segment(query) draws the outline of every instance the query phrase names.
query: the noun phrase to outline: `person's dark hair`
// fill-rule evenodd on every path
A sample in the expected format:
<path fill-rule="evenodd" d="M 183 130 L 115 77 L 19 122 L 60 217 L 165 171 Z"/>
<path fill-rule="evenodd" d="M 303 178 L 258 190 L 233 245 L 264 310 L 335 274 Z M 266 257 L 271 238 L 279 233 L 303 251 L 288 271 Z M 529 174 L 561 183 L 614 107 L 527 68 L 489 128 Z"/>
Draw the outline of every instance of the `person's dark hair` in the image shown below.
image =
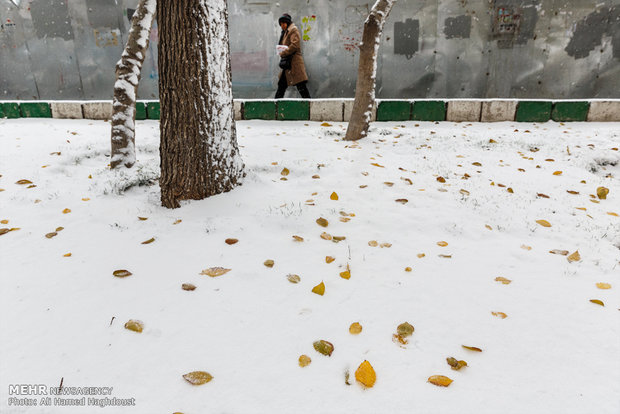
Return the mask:
<path fill-rule="evenodd" d="M 279 24 L 284 23 L 285 23 L 290 26 L 292 22 L 292 19 L 290 15 L 286 13 L 285 13 L 279 18 L 278 22 Z"/>

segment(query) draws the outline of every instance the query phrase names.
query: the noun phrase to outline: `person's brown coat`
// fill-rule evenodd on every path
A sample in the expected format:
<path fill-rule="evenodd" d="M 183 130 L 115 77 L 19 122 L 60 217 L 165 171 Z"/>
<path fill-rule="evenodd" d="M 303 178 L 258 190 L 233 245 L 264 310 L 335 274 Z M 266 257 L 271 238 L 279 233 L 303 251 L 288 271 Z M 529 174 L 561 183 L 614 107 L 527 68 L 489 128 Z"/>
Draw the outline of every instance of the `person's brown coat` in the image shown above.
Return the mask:
<path fill-rule="evenodd" d="M 308 79 L 306 72 L 301 49 L 301 39 L 299 29 L 292 23 L 291 23 L 284 35 L 281 44 L 288 46 L 288 49 L 282 53 L 282 57 L 293 55 L 291 63 L 291 69 L 286 71 L 286 78 L 289 86 L 295 85 Z M 279 75 L 282 76 L 282 70 Z"/>

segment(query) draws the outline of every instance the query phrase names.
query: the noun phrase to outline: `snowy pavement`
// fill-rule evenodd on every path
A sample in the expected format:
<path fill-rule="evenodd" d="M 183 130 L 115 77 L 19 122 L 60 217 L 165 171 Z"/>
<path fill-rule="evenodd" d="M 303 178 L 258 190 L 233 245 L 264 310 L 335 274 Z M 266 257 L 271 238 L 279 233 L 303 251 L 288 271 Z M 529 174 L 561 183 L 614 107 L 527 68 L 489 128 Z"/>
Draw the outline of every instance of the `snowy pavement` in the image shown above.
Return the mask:
<path fill-rule="evenodd" d="M 84 407 L 62 406 L 84 395 L 52 396 L 49 406 L 40 406 L 46 395 L 9 395 L 11 384 L 41 384 L 51 387 L 113 387 L 108 399 L 135 401 L 135 406 L 111 406 L 102 412 L 119 413 L 516 413 L 619 413 L 620 407 L 620 127 L 619 123 L 458 123 L 407 122 L 373 123 L 368 138 L 356 143 L 342 141 L 346 123 L 238 121 L 239 146 L 248 172 L 243 185 L 231 192 L 169 210 L 159 206 L 158 122 L 137 122 L 137 166 L 129 172 L 108 170 L 110 125 L 96 120 L 0 120 L 0 229 L 0 401 L 1 413 L 100 413 L 102 409 L 86 397 Z M 356 371 L 365 359 L 374 367 L 377 382 L 369 389 L 356 380 Z M 182 375 L 206 370 L 214 379 L 201 386 L 190 385 Z M 332 356 L 320 355 L 312 345 L 322 339 L 334 345 Z M 454 380 L 447 388 L 427 382 L 433 374 Z M 415 327 L 412 336 L 394 336 L 404 321 Z M 213 266 L 232 269 L 219 277 L 200 274 Z M 141 320 L 144 330 L 139 334 L 123 327 L 130 320 Z M 468 363 L 457 372 L 445 361 L 449 356 Z M 131 277 L 114 277 L 115 270 L 129 270 Z M 304 368 L 298 364 L 302 354 L 312 359 Z M 363 328 L 357 335 L 349 332 L 355 321 Z M 323 281 L 324 295 L 311 291 Z M 182 290 L 182 284 L 194 284 L 194 291 Z M 288 275 L 299 275 L 298 283 L 289 282 Z M 22 405 L 35 398 L 37 407 Z"/>

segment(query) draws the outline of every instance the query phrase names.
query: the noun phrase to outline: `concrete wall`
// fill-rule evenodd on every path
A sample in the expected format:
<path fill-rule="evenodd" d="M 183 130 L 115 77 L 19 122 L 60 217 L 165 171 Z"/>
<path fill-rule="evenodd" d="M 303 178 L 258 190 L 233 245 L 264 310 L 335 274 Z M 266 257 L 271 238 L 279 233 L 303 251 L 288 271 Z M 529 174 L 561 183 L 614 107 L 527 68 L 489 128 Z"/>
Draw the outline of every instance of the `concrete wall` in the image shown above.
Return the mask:
<path fill-rule="evenodd" d="M 620 98 L 620 0 L 399 0 L 388 19 L 383 36 L 377 75 L 377 97 L 382 99 L 415 98 L 472 98 L 565 99 Z M 138 0 L 0 0 L 0 99 L 111 99 L 115 63 L 126 40 L 130 18 Z M 234 93 L 236 98 L 266 98 L 274 96 L 278 71 L 275 47 L 279 34 L 277 19 L 283 12 L 289 12 L 305 37 L 302 46 L 310 79 L 309 88 L 313 98 L 354 97 L 358 53 L 363 21 L 374 1 L 352 0 L 291 0 L 280 3 L 254 0 L 228 0 Z M 158 31 L 156 24 L 151 34 L 151 45 L 146 58 L 139 93 L 141 99 L 156 99 L 158 83 L 157 58 Z M 298 93 L 291 87 L 287 96 L 295 97 Z"/>

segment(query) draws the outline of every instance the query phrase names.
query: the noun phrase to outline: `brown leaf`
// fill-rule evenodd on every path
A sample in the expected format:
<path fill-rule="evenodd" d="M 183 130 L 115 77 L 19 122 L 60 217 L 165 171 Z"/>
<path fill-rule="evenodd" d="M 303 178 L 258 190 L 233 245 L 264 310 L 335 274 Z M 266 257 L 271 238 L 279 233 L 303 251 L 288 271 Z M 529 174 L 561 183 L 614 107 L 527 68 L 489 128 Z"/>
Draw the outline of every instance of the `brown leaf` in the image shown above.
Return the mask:
<path fill-rule="evenodd" d="M 146 245 L 144 244 L 149 244 L 155 241 L 155 238 L 151 238 L 147 240 L 142 242 L 141 244 Z"/>
<path fill-rule="evenodd" d="M 406 199 L 396 199 L 395 201 L 404 205 L 404 204 L 408 203 L 408 200 Z"/>
<path fill-rule="evenodd" d="M 124 278 L 132 275 L 132 273 L 130 271 L 122 269 L 123 270 L 116 270 L 113 272 L 113 276 L 121 278 Z"/>
<path fill-rule="evenodd" d="M 386 168 L 385 167 L 377 163 L 371 163 L 371 165 L 382 168 Z"/>
<path fill-rule="evenodd" d="M 295 284 L 299 283 L 301 279 L 299 275 L 293 274 L 288 274 L 287 277 L 288 281 L 291 283 Z"/>
<path fill-rule="evenodd" d="M 415 330 L 413 326 L 407 322 L 404 322 L 397 326 L 397 332 L 396 330 L 397 335 L 401 337 L 402 338 L 406 338 L 412 335 L 414 331 Z"/>
<path fill-rule="evenodd" d="M 333 344 L 327 341 L 323 340 L 318 340 L 313 343 L 313 346 L 315 350 L 323 355 L 327 356 L 331 356 L 334 350 L 334 348 Z"/>
<path fill-rule="evenodd" d="M 146 217 L 139 217 L 137 218 L 141 221 L 145 221 L 149 219 Z"/>
<path fill-rule="evenodd" d="M 206 275 L 212 277 L 217 277 L 225 274 L 229 272 L 231 269 L 229 269 L 221 267 L 213 267 L 206 269 L 202 270 L 199 274 L 202 275 Z"/>
<path fill-rule="evenodd" d="M 227 238 L 226 240 L 225 238 L 225 243 L 229 245 L 232 245 L 237 243 L 238 241 L 238 239 L 234 238 Z"/>
<path fill-rule="evenodd" d="M 136 320 L 129 320 L 129 321 L 125 323 L 124 328 L 139 333 L 143 332 L 144 325 L 142 321 Z"/>
<path fill-rule="evenodd" d="M 467 362 L 463 360 L 458 360 L 452 357 L 448 357 L 447 359 L 446 357 L 447 362 L 451 367 L 454 370 L 459 370 L 463 367 L 467 367 Z"/>
<path fill-rule="evenodd" d="M 283 176 L 288 176 L 290 172 L 288 168 L 287 169 L 286 167 L 282 169 L 281 174 Z"/>
<path fill-rule="evenodd" d="M 554 250 L 550 250 L 549 253 L 559 255 L 567 256 L 569 253 L 569 251 L 565 250 L 552 249 Z"/>
<path fill-rule="evenodd" d="M 440 176 L 436 178 L 437 181 L 441 183 L 445 183 L 446 181 L 446 179 L 444 177 Z"/>
<path fill-rule="evenodd" d="M 389 248 L 393 245 L 391 243 L 383 242 L 385 243 L 381 243 L 380 246 L 382 248 Z"/>
<path fill-rule="evenodd" d="M 368 242 L 368 245 L 372 247 L 376 247 L 378 246 L 378 242 L 374 240 L 372 240 Z"/>
<path fill-rule="evenodd" d="M 15 184 L 22 185 L 32 184 L 32 182 L 26 179 L 20 179 L 22 180 L 18 180 Z"/>
<path fill-rule="evenodd" d="M 579 193 L 578 191 L 568 190 L 567 189 L 567 193 L 574 195 L 578 195 Z"/>
<path fill-rule="evenodd" d="M 327 240 L 332 240 L 332 236 L 329 233 L 323 232 L 320 236 L 322 239 Z"/>
<path fill-rule="evenodd" d="M 196 288 L 196 286 L 192 284 L 188 283 L 183 283 L 182 285 L 182 289 L 186 291 L 194 291 Z"/>
<path fill-rule="evenodd" d="M 344 236 L 333 236 L 332 241 L 337 243 L 338 242 L 345 240 L 347 238 Z"/>
<path fill-rule="evenodd" d="M 275 263 L 273 260 L 269 259 L 267 260 L 263 263 L 266 267 L 273 268 L 273 267 Z"/>
<path fill-rule="evenodd" d="M 483 165 L 479 162 L 473 162 L 472 165 L 477 166 L 481 166 Z"/>
<path fill-rule="evenodd" d="M 546 198 L 548 199 L 551 198 L 547 195 L 542 193 L 537 193 L 537 196 L 542 198 Z"/>
<path fill-rule="evenodd" d="M 329 223 L 327 219 L 320 217 L 322 218 L 317 219 L 316 222 L 319 225 L 323 227 L 327 227 Z"/>
<path fill-rule="evenodd" d="M 195 371 L 184 375 L 183 376 L 184 379 L 191 384 L 196 386 L 205 384 L 209 382 L 213 379 L 213 376 L 206 372 L 202 371 Z"/>
<path fill-rule="evenodd" d="M 173 224 L 174 225 L 180 224 L 182 221 L 182 219 L 178 219 L 174 221 Z"/>
<path fill-rule="evenodd" d="M 477 347 L 462 345 L 463 348 L 466 349 L 477 352 L 482 352 L 482 349 L 481 349 Z"/>
<path fill-rule="evenodd" d="M 58 233 L 56 232 L 50 232 L 45 235 L 46 238 L 50 239 L 58 235 Z"/>
<path fill-rule="evenodd" d="M 300 236 L 295 235 L 291 236 L 293 237 L 294 241 L 299 242 L 303 242 L 304 240 L 304 238 Z"/>
<path fill-rule="evenodd" d="M 2 235 L 6 234 L 10 232 L 10 229 L 8 228 L 0 228 L 0 235 Z"/>
<path fill-rule="evenodd" d="M 429 376 L 428 381 L 432 384 L 438 386 L 448 387 L 453 381 L 453 380 L 445 376 L 439 375 L 434 375 L 430 377 Z"/>

